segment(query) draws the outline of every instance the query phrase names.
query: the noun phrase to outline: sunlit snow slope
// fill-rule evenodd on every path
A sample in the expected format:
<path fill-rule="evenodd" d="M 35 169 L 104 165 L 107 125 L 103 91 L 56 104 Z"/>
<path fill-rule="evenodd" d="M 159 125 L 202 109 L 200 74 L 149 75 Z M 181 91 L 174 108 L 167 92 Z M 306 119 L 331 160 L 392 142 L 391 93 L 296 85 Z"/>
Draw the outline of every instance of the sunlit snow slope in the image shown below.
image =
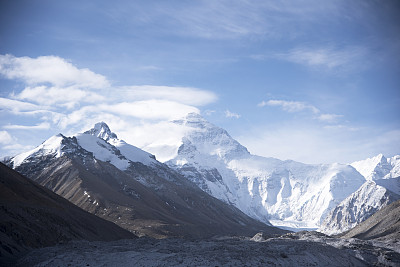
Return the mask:
<path fill-rule="evenodd" d="M 382 155 L 350 164 L 320 164 L 312 165 L 291 161 L 285 161 L 253 155 L 223 129 L 212 124 L 196 113 L 190 113 L 183 119 L 170 122 L 174 129 L 182 128 L 181 142 L 176 148 L 167 150 L 171 153 L 166 164 L 196 184 L 204 191 L 217 198 L 234 205 L 248 215 L 261 221 L 279 226 L 300 229 L 318 229 L 324 220 L 321 230 L 329 233 L 340 232 L 367 218 L 373 211 L 378 210 L 391 201 L 386 199 L 386 191 L 395 194 L 400 194 L 400 156 L 386 158 Z M 121 170 L 128 171 L 134 162 L 146 165 L 165 173 L 166 166 L 158 162 L 152 154 L 146 152 L 119 139 L 108 127 L 105 122 L 95 124 L 93 128 L 68 140 L 94 155 L 98 159 L 109 162 Z M 51 138 L 35 149 L 17 156 L 11 159 L 14 168 L 29 160 L 43 161 L 47 158 L 59 157 L 68 152 L 64 147 L 67 140 L 61 134 Z M 156 141 L 148 145 L 154 154 L 165 155 L 163 142 Z M 357 211 L 352 208 L 355 204 Z"/>
<path fill-rule="evenodd" d="M 249 215 L 263 221 L 269 220 L 278 225 L 299 228 L 317 228 L 330 210 L 355 191 L 365 182 L 365 178 L 351 166 L 340 164 L 309 165 L 291 161 L 284 161 L 252 155 L 248 152 L 246 148 L 233 139 L 226 131 L 210 123 L 197 114 L 191 113 L 186 118 L 173 122 L 193 129 L 183 137 L 177 155 L 166 164 L 176 169 L 189 179 L 199 185 L 203 190 L 220 199 L 233 204 Z"/>

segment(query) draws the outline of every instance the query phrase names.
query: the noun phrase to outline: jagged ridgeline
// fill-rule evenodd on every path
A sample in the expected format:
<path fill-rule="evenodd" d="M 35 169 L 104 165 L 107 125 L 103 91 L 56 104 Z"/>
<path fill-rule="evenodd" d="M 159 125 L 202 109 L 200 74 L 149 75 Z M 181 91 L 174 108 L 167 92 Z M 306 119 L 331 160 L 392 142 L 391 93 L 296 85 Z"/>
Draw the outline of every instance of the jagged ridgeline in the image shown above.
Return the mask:
<path fill-rule="evenodd" d="M 105 123 L 97 123 L 95 127 L 84 133 L 69 137 L 60 134 L 52 137 L 33 150 L 16 156 L 5 163 L 42 185 L 46 187 L 87 211 L 112 222 L 140 236 L 145 235 L 158 238 L 167 237 L 192 237 L 203 238 L 218 235 L 239 235 L 250 236 L 260 231 L 267 233 L 272 237 L 286 232 L 280 229 L 267 225 L 248 216 L 235 207 L 213 197 L 201 190 L 193 183 L 174 170 L 162 163 L 157 161 L 154 156 L 117 138 L 116 134 L 112 133 Z"/>
<path fill-rule="evenodd" d="M 400 192 L 400 156 L 386 158 L 382 155 L 352 164 L 306 164 L 289 160 L 285 161 L 253 155 L 242 145 L 230 136 L 227 131 L 209 122 L 197 113 L 191 113 L 183 118 L 169 123 L 175 127 L 182 128 L 178 143 L 171 145 L 166 153 L 164 142 L 156 142 L 147 146 L 153 154 L 162 156 L 165 162 L 161 163 L 151 154 L 129 144 L 117 137 L 104 122 L 96 124 L 94 128 L 70 138 L 60 135 L 53 137 L 34 150 L 16 156 L 8 160 L 8 164 L 35 180 L 42 179 L 41 183 L 52 184 L 45 177 L 53 175 L 48 168 L 42 167 L 57 159 L 62 158 L 74 159 L 74 166 L 79 163 L 81 171 L 78 176 L 82 177 L 85 171 L 100 176 L 100 169 L 113 173 L 113 178 L 126 194 L 138 195 L 133 189 L 141 185 L 147 190 L 153 190 L 160 200 L 159 204 L 162 209 L 175 212 L 170 200 L 183 185 L 198 191 L 201 190 L 227 204 L 232 205 L 250 217 L 267 225 L 271 224 L 291 229 L 318 229 L 331 234 L 345 231 L 366 219 L 376 211 L 396 200 Z M 100 201 L 95 199 L 95 194 L 89 192 L 89 188 L 72 191 L 60 189 L 65 187 L 65 182 L 59 182 L 55 190 L 61 194 L 68 194 L 68 198 L 103 216 L 112 216 L 106 210 L 95 207 Z M 174 201 L 191 210 L 190 196 L 181 196 L 182 202 Z M 137 231 L 148 232 L 146 227 L 138 227 Z M 139 185 L 129 185 L 132 177 Z M 351 201 L 356 206 L 353 210 L 348 208 Z M 90 199 L 97 204 L 89 205 L 86 199 Z M 119 216 L 114 216 L 112 220 L 117 222 Z M 54 172 L 58 171 L 54 163 Z M 158 226 L 163 226 L 162 219 Z M 69 173 L 77 173 L 71 169 Z"/>

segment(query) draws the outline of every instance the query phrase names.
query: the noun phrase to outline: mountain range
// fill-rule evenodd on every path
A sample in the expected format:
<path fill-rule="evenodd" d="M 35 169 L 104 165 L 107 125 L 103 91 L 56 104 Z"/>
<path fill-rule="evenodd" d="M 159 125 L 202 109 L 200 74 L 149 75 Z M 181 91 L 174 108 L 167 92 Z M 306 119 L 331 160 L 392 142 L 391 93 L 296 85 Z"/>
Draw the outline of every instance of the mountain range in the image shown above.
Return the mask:
<path fill-rule="evenodd" d="M 176 153 L 166 164 L 176 170 L 210 194 L 226 202 L 236 206 L 250 216 L 265 222 L 270 221 L 274 225 L 286 227 L 290 229 L 316 229 L 328 223 L 323 223 L 329 213 L 343 201 L 358 190 L 368 181 L 372 180 L 378 185 L 382 186 L 393 197 L 385 201 L 381 201 L 379 208 L 398 198 L 400 182 L 400 156 L 387 159 L 382 155 L 369 159 L 351 164 L 317 164 L 311 165 L 293 161 L 283 161 L 273 158 L 266 158 L 250 154 L 247 149 L 234 139 L 224 130 L 212 124 L 199 115 L 192 113 L 182 120 L 174 121 L 175 125 L 181 125 L 190 129 L 182 138 L 182 142 Z M 359 202 L 370 203 L 371 195 L 364 195 L 365 199 L 358 198 Z M 358 222 L 369 216 L 360 213 Z M 370 216 L 373 212 L 368 208 L 364 208 Z M 340 229 L 337 233 L 348 229 Z"/>
<path fill-rule="evenodd" d="M 68 137 L 61 134 L 52 137 L 36 148 L 6 160 L 6 164 L 88 211 L 118 224 L 138 234 L 158 237 L 167 236 L 171 233 L 175 235 L 201 235 L 193 230 L 200 226 L 207 230 L 200 232 L 212 235 L 219 231 L 215 227 L 225 224 L 224 230 L 238 233 L 245 228 L 249 231 L 272 225 L 288 229 L 316 229 L 329 234 L 336 234 L 347 230 L 369 217 L 375 212 L 399 198 L 400 190 L 400 156 L 386 158 L 382 155 L 350 164 L 306 164 L 289 160 L 285 161 L 253 155 L 242 145 L 230 136 L 227 131 L 209 122 L 197 113 L 190 113 L 186 117 L 170 122 L 176 127 L 182 127 L 181 142 L 172 150 L 164 164 L 156 160 L 157 154 L 164 155 L 162 151 L 165 145 L 148 144 L 155 156 L 119 139 L 104 122 L 96 124 L 93 128 L 83 133 Z M 110 195 L 119 195 L 118 200 L 109 201 Z M 267 232 L 278 233 L 274 228 L 268 228 Z M 222 220 L 220 212 L 226 212 Z"/>
<path fill-rule="evenodd" d="M 70 137 L 59 134 L 50 138 L 34 149 L 7 160 L 6 164 L 85 210 L 120 226 L 140 236 L 144 235 L 157 238 L 170 237 L 181 237 L 204 238 L 217 235 L 253 235 L 261 230 L 272 236 L 281 234 L 285 231 L 269 226 L 246 215 L 238 209 L 219 200 L 202 191 L 194 184 L 166 165 L 156 160 L 154 156 L 122 141 L 117 138 L 116 134 L 112 133 L 105 123 L 98 123 L 91 129 L 83 133 Z"/>

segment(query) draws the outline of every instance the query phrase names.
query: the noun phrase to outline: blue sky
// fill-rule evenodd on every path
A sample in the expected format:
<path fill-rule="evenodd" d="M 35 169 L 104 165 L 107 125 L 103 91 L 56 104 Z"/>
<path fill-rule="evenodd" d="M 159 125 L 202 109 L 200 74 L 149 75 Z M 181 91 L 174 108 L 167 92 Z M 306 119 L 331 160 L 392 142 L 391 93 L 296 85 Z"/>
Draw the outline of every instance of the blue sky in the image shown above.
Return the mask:
<path fill-rule="evenodd" d="M 12 155 L 36 146 L 49 137 L 60 132 L 70 134 L 84 130 L 98 120 L 103 120 L 126 141 L 141 147 L 161 138 L 168 132 L 172 140 L 178 130 L 168 128 L 164 122 L 184 116 L 188 112 L 199 112 L 208 120 L 226 129 L 235 138 L 255 154 L 312 163 L 349 162 L 366 158 L 381 153 L 389 157 L 400 153 L 400 21 L 399 17 L 400 5 L 397 1 L 153 1 L 8 1 L 0 0 L 0 157 Z"/>

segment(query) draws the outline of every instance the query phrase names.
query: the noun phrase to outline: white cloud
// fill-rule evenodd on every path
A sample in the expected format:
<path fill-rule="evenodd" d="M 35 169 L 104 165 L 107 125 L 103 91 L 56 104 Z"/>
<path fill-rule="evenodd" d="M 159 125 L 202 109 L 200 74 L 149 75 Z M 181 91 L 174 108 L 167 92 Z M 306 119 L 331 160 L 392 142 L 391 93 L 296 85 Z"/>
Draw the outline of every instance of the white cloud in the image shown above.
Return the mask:
<path fill-rule="evenodd" d="M 195 107 L 178 103 L 176 102 L 164 100 L 142 100 L 144 101 L 126 102 L 121 102 L 113 104 L 108 104 L 88 105 L 65 116 L 60 119 L 60 127 L 63 129 L 75 124 L 83 124 L 82 120 L 93 122 L 93 118 L 99 118 L 100 121 L 102 117 L 113 115 L 115 116 L 113 118 L 118 117 L 122 119 L 130 120 L 133 118 L 143 120 L 170 120 L 182 118 L 187 114 L 192 112 L 199 113 L 201 112 Z"/>
<path fill-rule="evenodd" d="M 22 137 L 31 131 L 46 130 L 51 130 L 53 134 L 61 132 L 67 135 L 71 135 L 91 128 L 95 122 L 106 121 L 120 137 L 133 144 L 158 154 L 161 160 L 168 159 L 179 147 L 182 129 L 166 121 L 179 119 L 192 112 L 200 113 L 199 107 L 215 102 L 218 98 L 215 93 L 197 88 L 177 86 L 154 86 L 150 85 L 114 87 L 106 82 L 99 82 L 96 90 L 84 87 L 90 84 L 86 80 L 92 73 L 95 80 L 98 75 L 88 70 L 83 72 L 83 77 L 73 77 L 68 73 L 68 69 L 73 73 L 81 73 L 82 70 L 75 67 L 61 58 L 43 57 L 35 59 L 25 58 L 17 58 L 7 55 L 1 57 L 0 73 L 11 79 L 20 79 L 27 84 L 25 88 L 9 95 L 9 98 L 0 98 L 0 108 L 12 115 L 15 119 L 6 120 L 2 123 L 1 127 Z M 32 71 L 33 67 L 50 68 L 55 62 L 65 66 L 67 77 L 63 77 L 60 73 L 50 76 Z M 2 147 L 1 153 L 15 154 L 28 147 L 14 142 L 14 144 Z M 29 121 L 18 121 L 21 116 L 29 116 Z M 42 137 L 38 134 L 32 135 L 35 142 Z M 153 148 L 151 144 L 158 139 L 158 145 Z M 6 141 L 6 131 L 2 132 L 2 138 Z M 105 84 L 108 88 L 102 88 Z"/>
<path fill-rule="evenodd" d="M 4 129 L 21 130 L 43 130 L 50 129 L 51 125 L 47 122 L 43 122 L 38 124 L 30 126 L 24 125 L 7 125 L 3 126 Z"/>
<path fill-rule="evenodd" d="M 133 144 L 152 154 L 156 155 L 158 160 L 164 162 L 171 159 L 176 155 L 180 145 L 181 145 L 182 139 L 186 132 L 190 131 L 191 129 L 185 126 L 175 124 L 167 121 L 151 122 L 143 122 L 134 124 L 127 122 L 125 127 L 118 130 L 120 137 L 129 143 Z"/>
<path fill-rule="evenodd" d="M 30 85 L 45 84 L 49 83 L 58 87 L 75 86 L 85 88 L 102 88 L 110 86 L 108 80 L 103 76 L 95 73 L 86 68 L 80 69 L 68 62 L 64 59 L 56 56 L 43 56 L 35 58 L 25 57 L 15 57 L 11 55 L 0 55 L 0 73 L 9 79 L 20 79 Z"/>
<path fill-rule="evenodd" d="M 17 138 L 11 135 L 6 131 L 0 131 L 0 142 L 2 150 L 1 153 L 2 153 L 1 157 L 3 157 L 6 155 L 15 155 L 33 148 L 31 145 L 25 145 L 19 144 Z"/>
<path fill-rule="evenodd" d="M 198 106 L 202 106 L 217 101 L 217 95 L 212 92 L 195 88 L 187 87 L 165 86 L 141 85 L 143 86 L 129 86 L 118 88 L 117 92 L 124 95 L 124 97 L 132 100 L 155 99 L 159 99 L 173 101 L 188 105 Z"/>
<path fill-rule="evenodd" d="M 182 104 L 177 102 L 165 100 L 158 100 L 150 99 L 152 100 L 147 100 L 132 102 L 124 102 L 116 104 L 110 105 L 103 105 L 99 106 L 101 110 L 111 112 L 119 115 L 126 116 L 130 116 L 145 119 L 166 119 L 168 120 L 180 118 L 184 116 L 189 113 L 194 112 L 199 113 L 200 111 L 196 108 L 192 106 Z"/>
<path fill-rule="evenodd" d="M 308 111 L 312 113 L 313 118 L 326 123 L 336 123 L 343 115 L 325 113 L 321 113 L 320 109 L 312 105 L 308 104 L 304 102 L 293 101 L 277 100 L 269 100 L 267 101 L 263 101 L 258 104 L 259 107 L 270 106 L 276 106 L 280 107 L 285 111 L 291 113 L 301 112 Z"/>
<path fill-rule="evenodd" d="M 264 101 L 263 101 L 257 105 L 260 107 L 267 106 L 278 106 L 282 107 L 282 109 L 288 112 L 298 112 L 302 111 L 309 110 L 314 113 L 320 113 L 319 109 L 311 105 L 307 104 L 303 102 L 294 101 L 274 100 L 270 100 L 266 102 Z"/>
<path fill-rule="evenodd" d="M 43 109 L 43 107 L 30 103 L 22 101 L 14 100 L 0 97 L 0 108 L 2 109 L 9 110 L 7 111 L 18 113 L 16 112 L 30 111 L 34 111 L 38 110 Z"/>
<path fill-rule="evenodd" d="M 0 107 L 15 115 L 23 115 L 40 117 L 38 124 L 34 126 L 25 126 L 12 123 L 6 127 L 10 129 L 45 129 L 55 124 L 62 129 L 69 127 L 81 125 L 86 121 L 98 118 L 97 114 L 104 116 L 110 115 L 126 117 L 132 117 L 147 120 L 168 120 L 180 118 L 191 112 L 200 112 L 197 107 L 206 105 L 216 101 L 218 97 L 215 93 L 197 88 L 173 86 L 156 86 L 148 85 L 134 86 L 112 87 L 104 77 L 85 69 L 79 69 L 61 58 L 52 56 L 34 58 L 22 57 L 18 58 L 10 55 L 0 55 L 0 73 L 11 79 L 21 79 L 28 84 L 35 84 L 35 86 L 28 86 L 20 92 L 12 93 L 9 98 L 0 98 Z M 90 85 L 98 89 L 83 88 Z"/>
<path fill-rule="evenodd" d="M 40 86 L 35 87 L 27 87 L 20 93 L 12 96 L 16 98 L 16 99 L 32 101 L 33 102 L 44 105 L 44 104 L 49 105 L 59 104 L 68 108 L 72 108 L 80 102 L 86 102 L 91 103 L 95 102 L 104 101 L 105 97 L 95 92 L 92 92 L 88 90 L 79 89 L 71 87 L 62 88 L 54 87 Z"/>
<path fill-rule="evenodd" d="M 0 144 L 8 144 L 14 141 L 13 140 L 13 139 L 11 135 L 6 131 L 0 131 Z"/>
<path fill-rule="evenodd" d="M 217 111 L 213 110 L 210 110 L 209 109 L 205 110 L 201 113 L 207 116 L 210 116 Z"/>
<path fill-rule="evenodd" d="M 17 143 L 11 143 L 11 144 L 3 146 L 2 149 L 5 151 L 0 151 L 5 154 L 0 157 L 4 157 L 6 155 L 7 157 L 17 155 L 23 152 L 29 151 L 30 150 L 34 148 L 34 146 L 30 145 L 24 145 Z"/>
<path fill-rule="evenodd" d="M 325 122 L 336 122 L 339 118 L 343 117 L 343 115 L 331 114 L 319 114 L 317 117 L 318 120 Z"/>
<path fill-rule="evenodd" d="M 333 70 L 339 72 L 358 70 L 366 68 L 368 64 L 367 56 L 368 52 L 365 47 L 356 47 L 351 47 L 338 48 L 330 47 L 318 48 L 302 47 L 293 49 L 286 53 L 276 54 L 275 56 L 280 59 L 303 65 L 321 70 L 321 68 L 325 70 Z"/>
<path fill-rule="evenodd" d="M 241 117 L 239 114 L 232 112 L 228 110 L 225 111 L 225 116 L 228 118 L 235 118 L 237 119 Z"/>

